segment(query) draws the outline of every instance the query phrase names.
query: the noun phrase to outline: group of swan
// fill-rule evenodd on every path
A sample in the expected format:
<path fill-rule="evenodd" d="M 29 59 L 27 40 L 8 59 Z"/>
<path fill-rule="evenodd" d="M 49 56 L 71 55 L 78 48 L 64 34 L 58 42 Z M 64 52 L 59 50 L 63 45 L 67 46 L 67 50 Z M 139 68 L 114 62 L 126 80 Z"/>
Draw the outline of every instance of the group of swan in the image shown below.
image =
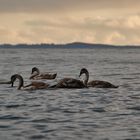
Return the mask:
<path fill-rule="evenodd" d="M 49 84 L 42 81 L 33 81 L 29 84 L 25 86 L 24 85 L 24 81 L 22 76 L 18 74 L 15 74 L 11 76 L 11 80 L 6 84 L 11 84 L 13 88 L 14 83 L 16 80 L 17 78 L 19 81 L 18 90 L 23 89 L 29 89 L 33 90 L 40 89 L 46 89 L 55 88 L 53 89 L 60 88 L 86 88 L 90 87 L 97 88 L 118 88 L 118 86 L 116 86 L 110 83 L 111 82 L 95 80 L 89 81 L 89 73 L 87 69 L 86 68 L 82 68 L 80 72 L 79 77 L 84 74 L 85 74 L 85 79 L 83 81 L 78 79 L 70 78 L 64 78 L 59 80 L 56 84 L 52 85 Z M 32 72 L 30 78 L 31 79 L 35 80 L 46 79 L 55 79 L 57 75 L 57 73 L 52 74 L 50 73 L 40 73 L 39 69 L 35 67 L 33 69 L 32 67 Z"/>

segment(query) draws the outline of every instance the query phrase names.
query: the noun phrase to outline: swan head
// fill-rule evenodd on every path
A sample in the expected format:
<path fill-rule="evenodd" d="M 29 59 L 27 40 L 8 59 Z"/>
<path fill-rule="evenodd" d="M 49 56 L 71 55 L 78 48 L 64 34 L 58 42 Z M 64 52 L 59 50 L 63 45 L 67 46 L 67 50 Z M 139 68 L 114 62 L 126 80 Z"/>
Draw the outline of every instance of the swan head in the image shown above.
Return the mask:
<path fill-rule="evenodd" d="M 11 85 L 12 83 L 11 87 L 15 86 L 14 85 L 14 83 L 16 79 L 16 74 L 15 74 L 11 76 Z"/>
<path fill-rule="evenodd" d="M 88 74 L 88 70 L 86 68 L 82 68 L 80 72 L 79 77 L 83 74 Z"/>
<path fill-rule="evenodd" d="M 32 70 L 31 74 L 33 74 L 35 72 L 39 73 L 39 69 L 37 67 L 33 67 Z"/>
<path fill-rule="evenodd" d="M 14 86 L 14 82 L 16 81 L 17 78 L 19 80 L 19 84 L 18 89 L 22 89 L 20 88 L 22 87 L 24 82 L 22 76 L 18 74 L 15 74 L 11 76 L 11 82 L 12 86 L 11 84 L 12 88 Z"/>

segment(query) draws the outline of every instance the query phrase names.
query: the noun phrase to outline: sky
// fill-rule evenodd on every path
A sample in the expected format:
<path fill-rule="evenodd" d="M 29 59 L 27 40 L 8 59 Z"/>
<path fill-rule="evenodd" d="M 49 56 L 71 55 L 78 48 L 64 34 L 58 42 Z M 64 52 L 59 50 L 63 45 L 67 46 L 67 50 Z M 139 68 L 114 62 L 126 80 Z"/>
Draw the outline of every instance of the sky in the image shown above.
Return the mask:
<path fill-rule="evenodd" d="M 140 0 L 0 0 L 0 44 L 7 43 L 13 44 L 24 43 L 30 44 L 43 43 L 51 43 L 62 44 L 74 42 L 99 43 L 103 44 L 124 45 L 140 45 Z"/>

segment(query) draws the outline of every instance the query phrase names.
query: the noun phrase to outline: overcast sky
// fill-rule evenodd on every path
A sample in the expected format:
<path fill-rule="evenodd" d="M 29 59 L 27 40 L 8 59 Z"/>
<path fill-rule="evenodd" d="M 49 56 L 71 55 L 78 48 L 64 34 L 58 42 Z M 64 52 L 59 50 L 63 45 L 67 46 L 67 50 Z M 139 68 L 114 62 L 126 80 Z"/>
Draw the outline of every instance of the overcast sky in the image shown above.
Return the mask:
<path fill-rule="evenodd" d="M 0 0 L 0 43 L 13 43 L 11 44 L 20 43 L 58 43 L 81 42 L 98 43 L 126 45 L 136 45 L 140 44 L 140 0 Z"/>

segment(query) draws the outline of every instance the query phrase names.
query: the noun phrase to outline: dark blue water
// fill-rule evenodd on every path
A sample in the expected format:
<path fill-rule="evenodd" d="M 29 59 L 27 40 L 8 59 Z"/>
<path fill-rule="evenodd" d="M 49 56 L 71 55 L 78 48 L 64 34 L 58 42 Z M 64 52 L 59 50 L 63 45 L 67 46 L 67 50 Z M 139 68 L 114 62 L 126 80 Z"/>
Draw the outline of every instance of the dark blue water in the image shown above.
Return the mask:
<path fill-rule="evenodd" d="M 57 79 L 64 77 L 72 77 L 77 78 L 82 67 L 86 67 L 89 71 L 90 75 L 90 79 L 103 80 L 109 81 L 114 84 L 121 86 L 117 89 L 98 89 L 94 88 L 84 89 L 69 89 L 47 90 L 26 91 L 22 90 L 17 90 L 16 87 L 12 88 L 8 85 L 0 85 L 0 140 L 27 140 L 25 139 L 34 140 L 47 140 L 45 139 L 54 140 L 99 140 L 136 140 L 140 139 L 140 49 L 137 48 L 125 49 L 116 48 L 112 49 L 99 49 L 94 49 L 0 49 L 0 81 L 4 81 L 9 79 L 11 75 L 16 73 L 20 74 L 24 77 L 26 84 L 31 82 L 28 78 L 30 75 L 32 67 L 39 67 L 41 71 L 57 72 L 58 76 Z"/>

